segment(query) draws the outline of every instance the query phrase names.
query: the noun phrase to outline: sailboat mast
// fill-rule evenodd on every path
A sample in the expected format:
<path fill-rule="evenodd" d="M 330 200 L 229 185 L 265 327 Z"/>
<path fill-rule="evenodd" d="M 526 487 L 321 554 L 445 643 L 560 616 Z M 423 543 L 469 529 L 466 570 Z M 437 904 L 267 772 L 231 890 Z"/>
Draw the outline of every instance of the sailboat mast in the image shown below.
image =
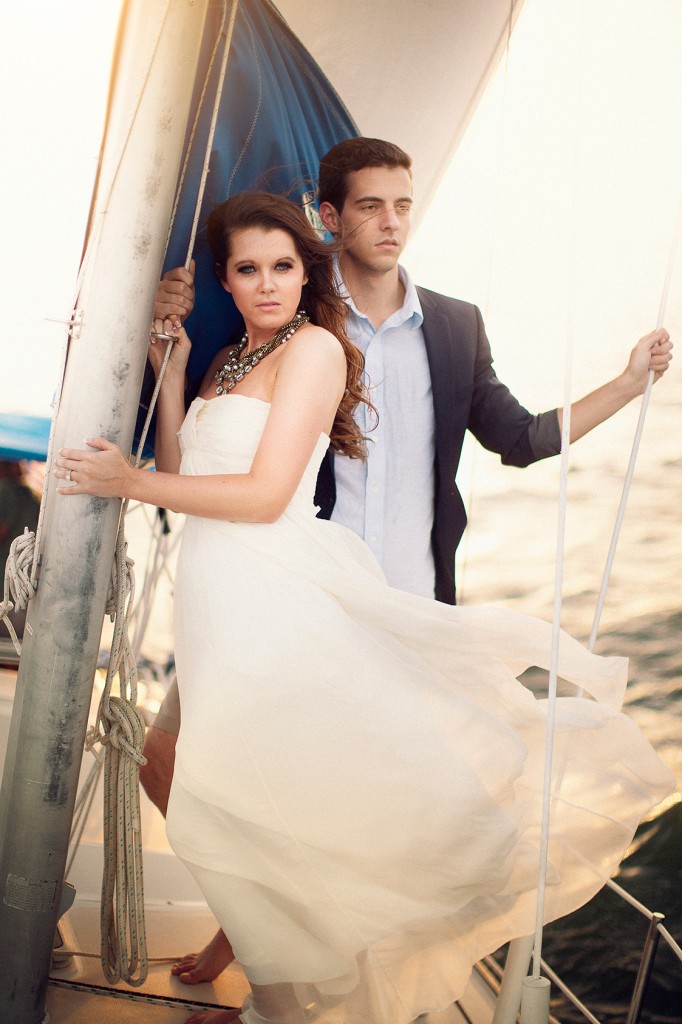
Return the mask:
<path fill-rule="evenodd" d="M 83 496 L 65 499 L 56 494 L 57 480 L 49 480 L 38 591 L 30 605 L 19 672 L 0 802 L 0 1019 L 6 1024 L 39 1024 L 44 1020 L 47 983 L 81 761 L 119 517 L 120 502 Z M 162 263 L 194 85 L 208 0 L 127 0 L 122 18 L 102 162 L 89 229 L 89 250 L 77 304 L 81 314 L 81 327 L 71 340 L 62 396 L 56 419 L 55 447 L 83 447 L 83 438 L 101 434 L 129 450 L 133 437 L 155 293 Z"/>

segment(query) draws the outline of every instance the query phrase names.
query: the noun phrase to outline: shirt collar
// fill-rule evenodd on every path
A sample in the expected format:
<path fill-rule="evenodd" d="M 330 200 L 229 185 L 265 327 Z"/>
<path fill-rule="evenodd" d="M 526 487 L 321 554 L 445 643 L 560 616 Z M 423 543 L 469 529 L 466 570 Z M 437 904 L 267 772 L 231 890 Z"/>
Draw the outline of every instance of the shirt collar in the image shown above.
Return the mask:
<path fill-rule="evenodd" d="M 404 301 L 401 308 L 393 313 L 381 326 L 382 328 L 406 325 L 414 329 L 420 328 L 424 319 L 421 305 L 416 288 L 410 275 L 403 266 L 399 264 L 398 268 L 399 278 L 405 289 Z M 342 278 L 338 262 L 338 256 L 334 256 L 336 281 L 341 295 L 348 306 L 353 316 L 358 320 L 368 322 L 367 316 L 358 310 L 350 295 Z"/>

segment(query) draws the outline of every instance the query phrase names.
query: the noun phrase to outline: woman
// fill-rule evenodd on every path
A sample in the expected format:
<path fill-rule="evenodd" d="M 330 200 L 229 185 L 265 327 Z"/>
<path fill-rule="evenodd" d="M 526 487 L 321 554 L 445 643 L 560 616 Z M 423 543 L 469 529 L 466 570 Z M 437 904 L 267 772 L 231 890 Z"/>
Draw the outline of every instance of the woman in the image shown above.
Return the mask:
<path fill-rule="evenodd" d="M 343 309 L 333 288 L 331 259 L 293 203 L 265 194 L 245 194 L 218 207 L 208 226 L 218 274 L 245 319 L 243 350 L 219 352 L 185 418 L 183 385 L 190 340 L 180 330 L 161 391 L 157 435 L 157 473 L 134 469 L 113 444 L 95 437 L 90 452 L 62 451 L 57 474 L 71 480 L 59 493 L 133 497 L 188 514 L 176 582 L 176 656 L 183 714 L 167 825 L 171 843 L 196 877 L 251 983 L 252 995 L 235 1018 L 249 1024 L 405 1024 L 426 1011 L 444 1008 L 464 989 L 472 963 L 510 938 L 534 930 L 546 709 L 515 677 L 531 664 L 547 666 L 551 629 L 537 620 L 488 608 L 455 608 L 389 589 L 371 553 L 352 532 L 315 518 L 313 495 L 318 466 L 330 440 L 337 449 L 362 458 L 363 446 L 351 410 L 361 400 L 361 358 L 343 334 Z M 674 781 L 632 722 L 619 712 L 626 672 L 623 659 L 599 659 L 563 635 L 559 672 L 598 699 L 564 698 L 557 709 L 556 771 L 545 918 L 559 917 L 588 900 L 615 869 L 645 811 L 671 789 Z M 161 357 L 154 346 L 149 357 L 157 368 Z"/>

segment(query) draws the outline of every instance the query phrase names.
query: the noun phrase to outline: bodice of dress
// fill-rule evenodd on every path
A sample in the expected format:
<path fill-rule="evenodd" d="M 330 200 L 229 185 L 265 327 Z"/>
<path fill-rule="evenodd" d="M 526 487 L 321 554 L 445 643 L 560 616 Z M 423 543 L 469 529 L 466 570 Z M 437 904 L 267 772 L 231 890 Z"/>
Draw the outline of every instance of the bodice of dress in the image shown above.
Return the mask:
<path fill-rule="evenodd" d="M 180 472 L 187 475 L 236 474 L 249 472 L 259 444 L 270 409 L 270 403 L 249 396 L 233 394 L 208 400 L 197 398 L 191 405 L 178 435 L 182 457 Z M 314 496 L 317 476 L 322 459 L 329 445 L 329 437 L 322 432 L 287 512 L 300 512 L 315 516 Z"/>

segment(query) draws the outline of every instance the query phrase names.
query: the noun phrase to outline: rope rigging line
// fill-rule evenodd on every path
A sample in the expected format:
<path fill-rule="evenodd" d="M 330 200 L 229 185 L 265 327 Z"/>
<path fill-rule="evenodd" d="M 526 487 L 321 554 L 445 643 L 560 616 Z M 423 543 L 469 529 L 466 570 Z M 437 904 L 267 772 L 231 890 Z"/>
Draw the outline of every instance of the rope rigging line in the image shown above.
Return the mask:
<path fill-rule="evenodd" d="M 558 672 L 565 561 L 565 543 L 568 500 L 568 482 L 571 435 L 573 355 L 575 336 L 574 312 L 577 292 L 576 254 L 578 250 L 577 225 L 577 183 L 580 158 L 580 145 L 575 145 L 573 152 L 570 180 L 569 223 L 568 251 L 570 262 L 564 361 L 564 379 L 557 524 L 555 550 L 555 570 L 549 679 L 548 686 L 546 740 L 542 787 L 543 791 L 535 928 L 533 943 L 531 977 L 535 983 L 541 980 L 542 951 L 546 886 L 549 861 L 549 845 L 551 829 L 552 804 L 560 788 L 560 783 L 553 788 L 552 781 L 558 681 Z M 582 87 L 582 75 L 577 75 L 578 84 L 573 109 L 575 124 L 579 122 L 584 103 Z M 581 4 L 578 29 L 581 41 L 585 5 Z M 578 61 L 582 59 L 579 43 Z"/>
<path fill-rule="evenodd" d="M 607 589 L 622 525 L 641 440 L 645 418 L 647 413 L 650 396 L 654 381 L 654 372 L 650 370 L 646 388 L 643 396 L 633 443 L 613 532 L 607 557 L 588 645 L 590 651 L 594 651 Z M 656 324 L 656 330 L 663 326 L 668 300 L 673 269 L 682 231 L 682 193 L 681 193 L 668 257 Z"/>
<path fill-rule="evenodd" d="M 140 659 L 142 645 L 147 629 L 159 582 L 164 572 L 172 582 L 171 574 L 168 569 L 168 560 L 176 548 L 180 535 L 179 530 L 171 543 L 169 539 L 171 531 L 168 521 L 168 514 L 166 510 L 158 510 L 151 527 L 152 537 L 144 570 L 142 592 L 130 619 L 132 630 L 132 645 L 136 662 Z"/>
<path fill-rule="evenodd" d="M 100 721 L 105 732 L 102 742 L 106 744 L 104 829 L 105 866 L 102 887 L 101 930 L 101 964 L 106 977 L 111 982 L 121 979 L 134 986 L 139 986 L 146 980 L 148 968 L 144 914 L 144 900 L 139 790 L 139 766 L 146 763 L 142 753 L 145 735 L 145 724 L 137 705 L 137 671 L 136 660 L 127 632 L 127 617 L 132 604 L 132 585 L 127 606 L 120 587 L 115 589 L 118 599 L 114 621 L 116 625 L 105 688 L 100 707 Z M 170 335 L 160 370 L 148 407 L 135 458 L 135 467 L 140 466 L 148 433 L 175 338 Z M 217 91 L 211 129 L 206 146 L 186 264 L 187 269 L 191 261 L 200 209 L 203 198 L 213 137 L 221 94 Z M 126 557 L 124 527 L 128 503 L 123 502 L 113 571 L 121 581 L 124 567 L 132 574 L 132 565 Z M 110 679 L 117 670 L 121 683 L 121 698 L 110 697 Z M 224 54 L 219 86 L 222 90 L 229 54 L 229 39 Z M 233 0 L 231 27 L 234 23 L 238 0 Z M 179 184 L 173 213 L 178 209 Z M 210 67 L 204 82 L 203 98 L 210 71 Z M 225 21 L 225 1 L 221 31 Z M 130 684 L 130 698 L 125 691 Z"/>
<path fill-rule="evenodd" d="M 89 731 L 85 746 L 94 752 L 97 760 L 78 798 L 72 831 L 71 865 L 81 838 L 103 762 L 105 773 L 104 853 L 105 863 L 102 887 L 101 961 L 104 974 L 111 983 L 121 980 L 138 987 L 146 979 L 148 968 L 144 919 L 142 858 L 139 793 L 139 766 L 146 762 L 142 754 L 146 724 L 137 706 L 137 664 L 126 628 L 134 598 L 133 561 L 128 558 L 124 530 L 128 501 L 123 505 L 117 537 L 107 609 L 115 626 L 106 680 L 98 715 L 98 729 Z M 22 653 L 20 642 L 8 618 L 10 611 L 24 609 L 38 587 L 35 574 L 39 561 L 40 538 L 48 486 L 44 487 L 36 535 L 27 532 L 13 543 L 5 574 L 5 599 L 0 606 L 0 616 L 6 620 L 18 654 Z M 151 70 L 168 13 L 168 8 L 161 23 L 107 192 L 111 194 Z M 218 91 L 202 171 L 187 259 L 189 268 L 208 171 L 210 153 L 221 95 Z M 144 446 L 172 346 L 170 340 L 149 406 L 135 460 L 136 468 L 141 464 Z M 77 281 L 75 306 L 93 250 L 101 232 L 103 213 L 90 233 Z M 56 419 L 63 387 L 68 349 L 67 341 L 48 447 L 46 477 L 48 481 Z M 221 71 L 219 89 L 223 87 L 238 0 L 233 0 L 232 15 Z M 119 676 L 120 697 L 110 695 L 115 674 Z M 97 756 L 93 745 L 100 741 L 105 757 Z M 222 34 L 225 23 L 227 0 L 223 0 Z M 77 327 L 78 317 L 76 313 L 69 324 Z M 179 193 L 178 187 L 173 214 L 177 208 Z M 32 561 L 33 573 L 27 570 Z"/>
<path fill-rule="evenodd" d="M 503 66 L 503 85 L 501 101 L 499 106 L 495 161 L 496 166 L 502 166 L 506 146 L 506 133 L 508 122 L 509 76 L 511 53 L 511 43 L 515 6 L 518 0 L 510 0 L 506 28 L 506 37 Z M 488 264 L 482 309 L 485 321 L 489 323 L 489 317 L 492 306 L 492 285 L 499 242 L 499 213 L 501 198 L 500 176 L 494 178 L 493 214 L 492 219 L 493 228 L 488 253 Z M 457 585 L 457 603 L 464 603 L 466 599 L 466 588 L 469 563 L 470 541 L 471 532 L 465 530 L 459 549 L 462 553 L 458 560 Z M 466 500 L 465 505 L 468 518 L 473 521 L 475 517 L 477 464 L 479 460 L 480 450 L 477 444 L 472 446 Z"/>
<path fill-rule="evenodd" d="M 191 229 L 185 265 L 187 270 L 190 265 L 195 242 L 201 208 L 208 174 L 210 154 L 215 132 L 220 104 L 224 87 L 239 0 L 232 0 L 232 5 L 229 24 L 224 44 L 224 49 L 219 78 L 216 89 L 216 94 L 207 141 L 204 161 L 202 169 L 193 221 Z M 224 6 L 223 23 L 224 28 L 226 10 L 226 1 Z"/>
<path fill-rule="evenodd" d="M 543 813 L 540 842 L 540 860 L 538 874 L 538 894 L 532 958 L 532 978 L 539 981 L 542 965 L 542 948 L 545 890 L 547 874 L 552 795 L 552 773 L 557 683 L 557 673 L 563 581 L 565 525 L 567 502 L 568 452 L 570 441 L 570 344 L 566 353 L 565 390 L 563 412 L 559 506 L 556 552 L 556 568 L 552 625 L 552 641 L 549 680 L 547 738 L 543 784 Z M 594 648 L 617 544 L 628 498 L 655 373 L 650 371 L 642 402 L 620 503 L 603 577 L 588 648 L 592 652 Z M 682 226 L 682 195 L 679 202 L 673 235 L 669 252 L 656 325 L 656 330 L 663 326 L 675 258 Z M 558 778 L 554 788 L 556 794 L 560 790 L 566 766 L 565 762 L 559 767 Z M 575 304 L 571 302 L 569 306 L 569 317 L 572 323 L 572 311 Z M 571 218 L 571 224 L 576 225 L 576 215 Z M 584 693 L 580 688 L 578 697 Z M 581 7 L 581 18 L 585 11 Z"/>
<path fill-rule="evenodd" d="M 221 25 L 216 38 L 208 65 L 188 141 L 181 171 L 179 177 L 173 209 L 171 215 L 166 242 L 166 251 L 169 244 L 182 190 L 185 180 L 192 150 L 209 83 L 223 32 L 227 15 L 226 0 L 223 0 L 223 13 Z M 192 234 L 190 247 L 193 248 L 194 238 Z M 185 268 L 189 268 L 189 258 Z"/>
<path fill-rule="evenodd" d="M 229 58 L 230 48 L 239 0 L 233 0 L 230 21 L 228 29 L 209 131 L 206 143 L 202 168 L 185 264 L 185 269 L 189 269 L 196 239 L 197 227 L 207 179 L 211 151 Z M 152 395 L 137 451 L 136 466 L 140 462 L 154 410 L 170 356 L 174 339 L 173 335 L 156 335 L 167 342 L 167 347 L 157 380 Z M 203 101 L 210 73 L 217 49 L 216 43 L 205 80 L 205 84 L 201 99 Z M 189 151 L 189 146 L 173 212 L 175 217 L 180 189 L 185 174 Z M 223 0 L 223 19 L 220 32 L 222 34 L 226 18 L 227 0 Z M 199 114 L 198 109 L 193 128 L 194 135 Z"/>
<path fill-rule="evenodd" d="M 548 866 L 548 850 L 551 824 L 552 784 L 552 771 L 554 748 L 562 599 L 565 558 L 565 537 L 568 483 L 571 412 L 572 347 L 570 343 L 572 332 L 569 328 L 569 342 L 566 346 L 566 360 L 564 378 L 564 393 L 561 448 L 559 506 L 556 543 L 554 596 L 548 696 L 547 734 L 543 778 L 543 808 L 540 839 L 540 860 L 538 874 L 538 893 L 533 951 L 533 964 L 532 977 L 536 980 L 540 978 L 544 913 L 544 900 Z"/>
<path fill-rule="evenodd" d="M 568 449 L 570 434 L 570 395 L 565 392 L 563 413 L 559 510 L 559 523 L 557 533 L 557 565 L 555 583 L 550 676 L 549 680 L 547 741 L 543 787 L 543 816 L 540 845 L 541 853 L 538 877 L 538 896 L 533 955 L 532 978 L 538 980 L 543 963 L 542 950 L 544 898 L 546 882 L 552 794 L 551 780 L 556 692 L 559 634 L 563 580 L 565 516 L 567 501 Z M 588 646 L 589 651 L 593 652 L 621 528 L 624 517 L 654 379 L 654 371 L 650 370 L 641 406 L 617 515 L 605 567 Z M 682 227 L 682 197 L 681 193 L 669 252 L 656 325 L 656 330 L 662 327 L 668 300 L 671 280 Z M 565 759 L 559 770 L 555 789 L 555 798 L 561 787 L 566 766 Z M 581 687 L 576 694 L 580 697 L 585 693 Z M 572 302 L 568 308 L 575 308 Z"/>
<path fill-rule="evenodd" d="M 106 682 L 100 705 L 99 721 L 102 728 L 101 741 L 105 749 L 104 770 L 104 842 L 105 864 L 102 887 L 101 932 L 101 963 L 106 978 L 113 984 L 120 979 L 135 987 L 144 984 L 148 971 L 145 925 L 139 790 L 139 767 L 146 762 L 142 753 L 146 725 L 137 706 L 137 664 L 127 629 L 134 596 L 134 575 L 124 536 L 124 526 L 129 503 L 126 499 L 122 508 L 110 592 L 115 595 L 115 606 L 108 608 L 115 626 Z M 205 149 L 201 180 L 195 205 L 194 224 L 188 250 L 186 266 L 190 265 L 207 176 L 210 153 L 221 94 L 217 91 L 211 128 Z M 163 361 L 147 411 L 135 459 L 136 468 L 142 463 L 144 447 L 173 345 L 172 336 L 168 341 Z M 233 0 L 232 16 L 219 84 L 222 91 L 229 55 L 229 46 L 238 0 Z M 111 685 L 118 672 L 121 697 L 111 697 Z M 95 783 L 100 771 L 96 764 L 91 775 Z M 173 213 L 178 208 L 179 185 Z M 136 647 L 142 642 L 138 633 Z M 226 11 L 225 1 L 221 31 Z M 204 85 L 203 97 L 208 79 L 208 73 Z"/>

